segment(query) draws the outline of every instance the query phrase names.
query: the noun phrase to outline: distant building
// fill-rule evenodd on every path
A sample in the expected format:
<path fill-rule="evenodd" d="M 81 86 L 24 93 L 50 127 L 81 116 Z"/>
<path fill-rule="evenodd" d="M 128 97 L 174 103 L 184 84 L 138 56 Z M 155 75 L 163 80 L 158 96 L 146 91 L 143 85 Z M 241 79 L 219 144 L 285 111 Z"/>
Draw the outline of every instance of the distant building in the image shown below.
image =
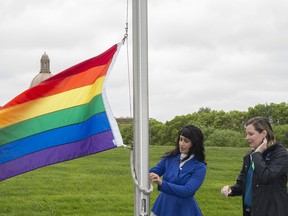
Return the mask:
<path fill-rule="evenodd" d="M 45 51 L 44 54 L 42 56 L 40 61 L 41 65 L 39 74 L 36 75 L 33 79 L 30 84 L 30 88 L 35 86 L 41 82 L 53 76 L 53 75 L 50 70 L 50 60 L 48 55 L 47 55 Z M 0 108 L 2 107 L 0 104 Z"/>
<path fill-rule="evenodd" d="M 30 88 L 35 86 L 41 82 L 53 76 L 53 75 L 50 71 L 50 60 L 48 55 L 47 55 L 45 51 L 41 58 L 40 62 L 41 64 L 40 73 L 35 76 L 31 82 L 30 87 Z"/>
<path fill-rule="evenodd" d="M 129 117 L 119 117 L 121 118 L 116 118 L 117 123 L 120 124 L 132 124 L 133 122 L 133 118 Z"/>

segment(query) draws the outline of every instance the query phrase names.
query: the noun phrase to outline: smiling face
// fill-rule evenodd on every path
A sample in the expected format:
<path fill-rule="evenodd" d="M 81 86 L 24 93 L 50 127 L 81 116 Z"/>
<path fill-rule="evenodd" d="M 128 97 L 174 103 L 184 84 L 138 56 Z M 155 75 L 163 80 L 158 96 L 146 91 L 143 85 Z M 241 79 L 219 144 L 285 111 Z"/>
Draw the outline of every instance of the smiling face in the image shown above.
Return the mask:
<path fill-rule="evenodd" d="M 263 132 L 258 132 L 252 124 L 250 124 L 246 126 L 246 139 L 249 144 L 251 148 L 256 149 L 262 142 L 264 138 L 266 138 L 267 133 L 266 130 L 261 131 Z"/>
<path fill-rule="evenodd" d="M 182 135 L 180 135 L 179 140 L 179 149 L 180 153 L 188 154 L 189 150 L 192 146 L 192 142 L 191 140 L 187 138 Z"/>

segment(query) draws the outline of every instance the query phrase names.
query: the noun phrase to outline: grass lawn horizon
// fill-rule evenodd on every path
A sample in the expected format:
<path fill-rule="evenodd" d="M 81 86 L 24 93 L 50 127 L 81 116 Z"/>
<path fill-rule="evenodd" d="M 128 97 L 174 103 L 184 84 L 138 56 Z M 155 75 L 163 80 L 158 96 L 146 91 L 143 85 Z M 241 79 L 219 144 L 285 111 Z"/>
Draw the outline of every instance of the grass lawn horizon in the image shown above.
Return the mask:
<path fill-rule="evenodd" d="M 104 216 L 130 216 L 134 215 L 134 186 L 130 170 L 130 150 L 121 147 L 89 156 L 41 168 L 0 182 L 0 216 L 63 216 L 67 215 L 72 216 L 87 216 L 91 215 Z M 234 184 L 242 165 L 242 158 L 249 148 L 215 147 L 206 147 L 207 174 L 204 182 L 200 189 L 196 193 L 195 198 L 200 206 L 204 216 L 238 216 L 242 214 L 241 205 L 241 197 L 235 197 L 225 198 L 220 193 L 221 186 Z M 154 166 L 160 159 L 163 154 L 173 148 L 172 146 L 149 146 L 149 161 L 150 167 Z M 150 209 L 159 194 L 156 185 L 154 185 L 154 190 L 150 195 Z"/>

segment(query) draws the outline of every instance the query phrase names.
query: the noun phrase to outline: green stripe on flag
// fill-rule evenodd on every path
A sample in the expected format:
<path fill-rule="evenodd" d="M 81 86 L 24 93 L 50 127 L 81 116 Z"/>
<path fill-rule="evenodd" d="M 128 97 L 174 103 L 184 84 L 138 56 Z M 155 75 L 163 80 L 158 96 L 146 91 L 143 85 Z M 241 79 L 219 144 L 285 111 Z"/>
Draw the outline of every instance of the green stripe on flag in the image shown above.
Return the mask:
<path fill-rule="evenodd" d="M 105 111 L 105 108 L 103 103 L 102 94 L 99 94 L 92 99 L 89 103 L 82 105 L 66 109 L 36 117 L 13 125 L 8 126 L 4 128 L 0 129 L 0 135 L 1 137 L 0 142 L 0 146 L 23 138 L 46 131 L 60 127 L 75 124 L 82 122 L 86 120 L 90 117 L 98 113 Z"/>

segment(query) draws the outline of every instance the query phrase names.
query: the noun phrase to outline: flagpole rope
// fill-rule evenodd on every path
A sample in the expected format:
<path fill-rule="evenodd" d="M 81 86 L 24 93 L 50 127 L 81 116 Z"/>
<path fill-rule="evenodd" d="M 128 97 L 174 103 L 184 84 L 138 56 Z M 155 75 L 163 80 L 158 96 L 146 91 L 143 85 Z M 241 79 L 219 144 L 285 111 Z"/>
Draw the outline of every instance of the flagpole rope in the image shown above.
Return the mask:
<path fill-rule="evenodd" d="M 123 46 L 124 44 L 126 39 L 128 39 L 128 13 L 129 9 L 128 11 L 129 7 L 129 0 L 127 0 L 126 5 L 126 23 L 125 32 L 124 36 L 122 40 Z"/>
<path fill-rule="evenodd" d="M 128 85 L 129 91 L 128 89 L 129 93 L 129 106 L 130 118 L 132 118 L 132 109 L 131 94 L 131 85 L 130 66 L 129 56 L 129 52 L 128 41 L 126 44 L 127 61 L 128 69 Z M 128 39 L 128 35 L 127 33 L 127 37 Z"/>
<path fill-rule="evenodd" d="M 134 149 L 133 142 L 131 146 L 132 147 L 125 146 L 123 147 L 131 149 L 130 150 L 130 165 L 131 173 L 133 180 L 134 184 L 137 186 L 140 191 L 147 195 L 148 194 L 150 194 L 153 190 L 153 186 L 151 182 L 150 184 L 150 188 L 148 189 L 143 188 L 143 186 L 139 184 L 139 182 L 136 174 L 135 165 Z M 126 44 L 127 55 L 128 73 L 129 98 L 130 112 L 130 118 L 132 118 L 132 112 L 131 93 L 131 88 L 130 69 L 129 53 L 128 32 L 128 16 L 129 0 L 127 0 L 126 18 L 125 31 L 125 32 L 122 42 L 123 46 L 126 40 L 127 41 Z"/>
<path fill-rule="evenodd" d="M 129 0 L 127 0 L 126 6 L 127 4 L 126 11 L 126 18 L 125 29 L 125 33 L 122 40 L 122 42 L 123 46 L 126 40 L 126 52 L 127 64 L 128 72 L 127 70 L 128 75 L 128 79 L 129 97 L 129 106 L 130 118 L 132 118 L 132 111 L 131 94 L 131 82 L 130 73 L 131 75 L 130 68 L 129 52 L 128 33 L 128 14 L 129 4 Z"/>
<path fill-rule="evenodd" d="M 148 190 L 142 187 L 144 186 L 140 185 L 137 177 L 134 164 L 135 160 L 134 159 L 134 155 L 133 146 L 131 146 L 130 151 L 130 162 L 131 174 L 135 185 L 137 186 L 140 191 L 147 195 L 148 194 L 150 194 L 153 190 L 153 186 L 150 182 L 150 188 Z"/>

